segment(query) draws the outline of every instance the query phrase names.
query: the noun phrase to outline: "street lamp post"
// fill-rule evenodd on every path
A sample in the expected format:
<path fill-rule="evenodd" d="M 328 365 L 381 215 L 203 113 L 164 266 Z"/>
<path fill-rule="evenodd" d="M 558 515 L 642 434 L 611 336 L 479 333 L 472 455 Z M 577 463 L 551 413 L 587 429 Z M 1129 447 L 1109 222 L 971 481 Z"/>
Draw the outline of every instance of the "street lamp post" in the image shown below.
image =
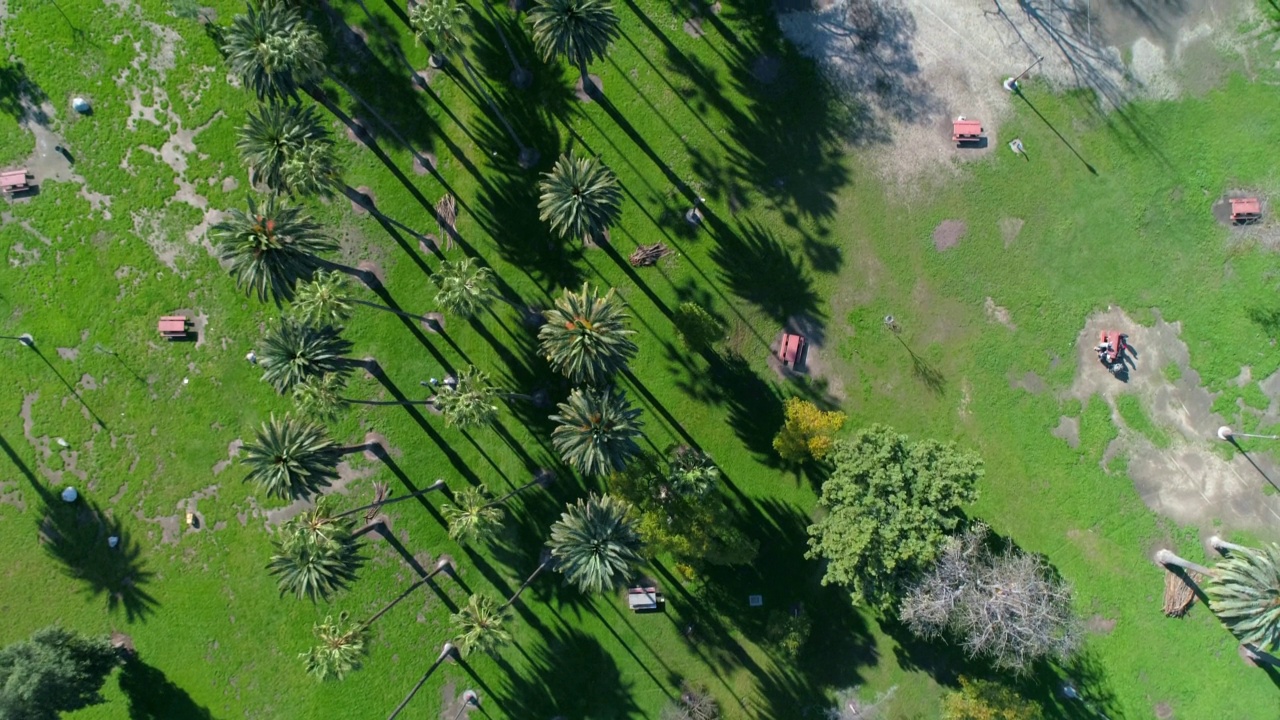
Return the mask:
<path fill-rule="evenodd" d="M 468 689 L 463 692 L 462 697 L 462 704 L 452 720 L 457 720 L 462 717 L 468 708 L 479 706 L 479 696 L 475 691 Z"/>
<path fill-rule="evenodd" d="M 32 335 L 28 333 L 23 333 L 17 336 L 0 336 L 0 339 L 8 339 L 15 340 L 27 347 L 34 348 L 34 339 Z"/>
<path fill-rule="evenodd" d="M 1021 73 L 1011 78 L 1007 79 L 1004 83 L 1005 89 L 1011 92 L 1019 92 L 1018 81 L 1028 74 L 1028 73 L 1044 60 L 1044 56 L 1038 56 L 1036 60 Z"/>
<path fill-rule="evenodd" d="M 1241 437 L 1274 440 L 1280 440 L 1280 435 L 1265 435 L 1234 432 L 1232 428 L 1228 426 L 1222 426 L 1217 430 L 1217 435 L 1220 440 L 1228 442 L 1234 442 L 1235 438 Z"/>

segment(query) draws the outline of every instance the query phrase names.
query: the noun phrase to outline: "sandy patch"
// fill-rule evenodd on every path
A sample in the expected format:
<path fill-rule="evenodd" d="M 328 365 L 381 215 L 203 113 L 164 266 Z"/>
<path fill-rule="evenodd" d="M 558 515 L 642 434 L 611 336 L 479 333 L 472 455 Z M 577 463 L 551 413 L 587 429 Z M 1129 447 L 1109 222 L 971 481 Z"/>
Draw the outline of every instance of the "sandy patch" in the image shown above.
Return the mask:
<path fill-rule="evenodd" d="M 1159 318 L 1151 328 L 1138 325 L 1117 308 L 1090 317 L 1077 340 L 1077 372 L 1071 388 L 1064 395 L 1084 401 L 1097 394 L 1112 408 L 1112 421 L 1122 432 L 1108 448 L 1102 464 L 1121 453 L 1128 458 L 1128 473 L 1144 503 L 1153 510 L 1181 523 L 1198 525 L 1219 533 L 1239 528 L 1274 536 L 1280 516 L 1280 493 L 1267 493 L 1262 490 L 1280 482 L 1280 467 L 1255 444 L 1243 445 L 1248 454 L 1237 452 L 1225 461 L 1216 434 L 1219 427 L 1230 423 L 1212 410 L 1214 396 L 1201 386 L 1199 375 L 1191 368 L 1187 347 L 1180 337 L 1180 325 Z M 1126 380 L 1117 379 L 1100 366 L 1093 350 L 1103 329 L 1126 332 L 1136 353 Z M 1116 399 L 1123 394 L 1136 394 L 1146 415 L 1172 438 L 1169 448 L 1159 448 L 1140 433 L 1128 428 L 1117 410 Z M 1161 370 L 1173 363 L 1184 370 L 1177 382 L 1170 382 Z"/>
<path fill-rule="evenodd" d="M 1010 247 L 1016 240 L 1024 224 L 1024 219 L 1009 217 L 1000 219 L 998 226 L 1006 249 Z"/>
<path fill-rule="evenodd" d="M 1017 330 L 1016 325 L 1012 322 L 1009 310 L 1005 307 L 997 305 L 992 297 L 988 296 L 984 302 L 984 311 L 989 321 L 998 323 L 1006 327 L 1011 330 Z"/>
<path fill-rule="evenodd" d="M 955 220 L 944 220 L 933 230 L 932 237 L 935 249 L 940 252 L 945 251 L 956 245 L 963 237 L 968 227 L 963 221 Z"/>
<path fill-rule="evenodd" d="M 1104 617 L 1100 615 L 1093 615 L 1086 621 L 1085 626 L 1088 631 L 1095 634 L 1108 635 L 1113 631 L 1117 623 L 1117 620 Z"/>

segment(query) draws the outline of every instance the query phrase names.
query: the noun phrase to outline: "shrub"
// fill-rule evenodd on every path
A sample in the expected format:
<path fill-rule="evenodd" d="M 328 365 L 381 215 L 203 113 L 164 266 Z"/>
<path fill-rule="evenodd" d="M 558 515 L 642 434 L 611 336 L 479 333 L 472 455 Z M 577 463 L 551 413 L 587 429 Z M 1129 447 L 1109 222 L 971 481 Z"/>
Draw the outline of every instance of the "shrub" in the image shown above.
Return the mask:
<path fill-rule="evenodd" d="M 840 411 L 822 411 L 813 403 L 792 397 L 785 402 L 785 420 L 783 426 L 773 441 L 773 447 L 784 460 L 800 462 L 810 459 L 821 460 L 832 450 L 834 434 L 840 430 L 848 417 Z"/>
<path fill-rule="evenodd" d="M 696 351 L 709 349 L 725 336 L 725 326 L 696 302 L 684 302 L 677 307 L 672 319 L 679 337 L 686 347 Z"/>
<path fill-rule="evenodd" d="M 1019 696 L 1011 689 L 994 682 L 960 677 L 960 689 L 948 692 L 943 698 L 942 711 L 942 720 L 1039 720 L 1044 716 L 1038 705 Z"/>

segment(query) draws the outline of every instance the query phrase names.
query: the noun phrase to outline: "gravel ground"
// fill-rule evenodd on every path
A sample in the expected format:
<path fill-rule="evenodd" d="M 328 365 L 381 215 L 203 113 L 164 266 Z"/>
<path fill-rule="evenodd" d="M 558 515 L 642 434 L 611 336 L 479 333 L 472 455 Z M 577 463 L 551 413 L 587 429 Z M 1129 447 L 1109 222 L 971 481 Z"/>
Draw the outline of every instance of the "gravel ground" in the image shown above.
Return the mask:
<path fill-rule="evenodd" d="M 833 79 L 859 107 L 858 127 L 849 129 L 854 144 L 891 147 L 876 154 L 884 180 L 903 185 L 1002 147 L 997 135 L 1000 121 L 1011 109 L 1011 97 L 1000 84 L 1044 56 L 1032 74 L 1061 89 L 1084 87 L 1096 89 L 1104 112 L 1137 98 L 1173 98 L 1181 94 L 1184 73 L 1180 63 L 1190 47 L 1222 47 L 1237 41 L 1231 36 L 1255 6 L 1245 0 L 821 0 L 810 10 L 783 12 L 778 19 L 785 34 L 805 52 L 826 64 Z M 960 115 L 981 120 L 991 140 L 985 149 L 957 149 L 950 140 L 950 120 Z"/>

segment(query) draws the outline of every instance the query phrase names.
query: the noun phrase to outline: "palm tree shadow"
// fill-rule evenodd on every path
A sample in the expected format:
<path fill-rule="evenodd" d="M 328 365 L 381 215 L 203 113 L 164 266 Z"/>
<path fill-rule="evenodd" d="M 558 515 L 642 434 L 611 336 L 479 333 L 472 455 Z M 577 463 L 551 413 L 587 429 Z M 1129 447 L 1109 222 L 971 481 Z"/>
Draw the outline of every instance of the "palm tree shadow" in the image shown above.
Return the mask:
<path fill-rule="evenodd" d="M 598 640 L 574 628 L 564 626 L 544 633 L 546 643 L 533 649 L 523 672 L 509 671 L 499 692 L 503 704 L 511 713 L 511 717 L 529 718 L 559 716 L 577 718 L 641 716 L 641 712 L 613 657 Z"/>
<path fill-rule="evenodd" d="M 213 716 L 208 709 L 197 704 L 187 692 L 169 680 L 161 670 L 147 664 L 135 656 L 127 659 L 118 677 L 119 686 L 127 701 L 130 720 L 167 720 L 177 718 L 184 720 L 213 720 Z"/>
<path fill-rule="evenodd" d="M 37 521 L 38 537 L 46 553 L 61 564 L 65 575 L 83 582 L 85 593 L 91 598 L 105 596 L 108 611 L 123 610 L 128 622 L 147 619 L 159 602 L 144 589 L 155 573 L 146 570 L 139 544 L 119 523 L 96 504 L 83 498 L 73 503 L 52 504 L 46 499 Z M 116 547 L 112 548 L 107 540 L 112 537 L 119 538 Z"/>

